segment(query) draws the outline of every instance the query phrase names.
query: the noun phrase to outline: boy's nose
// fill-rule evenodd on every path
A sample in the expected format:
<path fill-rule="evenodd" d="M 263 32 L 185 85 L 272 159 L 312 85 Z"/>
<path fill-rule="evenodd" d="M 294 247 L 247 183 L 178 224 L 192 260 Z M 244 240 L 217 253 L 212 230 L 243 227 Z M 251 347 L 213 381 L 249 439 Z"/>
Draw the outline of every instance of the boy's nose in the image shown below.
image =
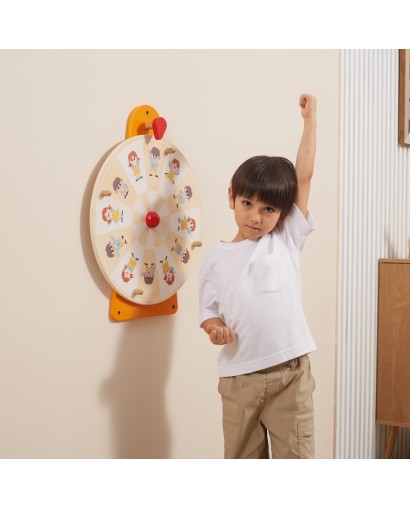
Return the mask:
<path fill-rule="evenodd" d="M 253 215 L 251 219 L 250 219 L 252 223 L 256 224 L 260 223 L 261 219 L 260 215 L 258 214 L 254 214 L 256 215 Z"/>

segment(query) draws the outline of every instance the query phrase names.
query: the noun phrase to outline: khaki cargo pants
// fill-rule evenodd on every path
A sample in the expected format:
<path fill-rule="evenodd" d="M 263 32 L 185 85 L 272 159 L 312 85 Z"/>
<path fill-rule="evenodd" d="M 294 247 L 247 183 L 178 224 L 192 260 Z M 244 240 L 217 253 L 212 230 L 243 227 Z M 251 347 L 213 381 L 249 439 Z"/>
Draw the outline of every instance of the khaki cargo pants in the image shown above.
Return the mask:
<path fill-rule="evenodd" d="M 269 458 L 269 441 L 272 458 L 314 458 L 314 422 L 312 394 L 316 385 L 311 374 L 309 357 L 305 355 L 276 366 L 253 373 L 232 377 L 220 378 L 218 389 L 222 397 L 223 411 L 223 426 L 225 446 L 225 458 L 241 458 L 256 459 Z"/>

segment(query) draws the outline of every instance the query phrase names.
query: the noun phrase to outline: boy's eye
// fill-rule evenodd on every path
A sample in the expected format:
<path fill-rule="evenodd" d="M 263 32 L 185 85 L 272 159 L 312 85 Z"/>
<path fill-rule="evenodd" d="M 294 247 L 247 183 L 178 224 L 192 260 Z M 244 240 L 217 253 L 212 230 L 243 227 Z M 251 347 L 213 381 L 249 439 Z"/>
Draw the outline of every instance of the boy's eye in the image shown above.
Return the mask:
<path fill-rule="evenodd" d="M 245 200 L 242 202 L 245 207 L 249 207 L 251 204 L 251 202 L 247 200 Z"/>
<path fill-rule="evenodd" d="M 275 209 L 272 207 L 266 207 L 265 210 L 266 212 L 271 213 L 275 212 Z"/>

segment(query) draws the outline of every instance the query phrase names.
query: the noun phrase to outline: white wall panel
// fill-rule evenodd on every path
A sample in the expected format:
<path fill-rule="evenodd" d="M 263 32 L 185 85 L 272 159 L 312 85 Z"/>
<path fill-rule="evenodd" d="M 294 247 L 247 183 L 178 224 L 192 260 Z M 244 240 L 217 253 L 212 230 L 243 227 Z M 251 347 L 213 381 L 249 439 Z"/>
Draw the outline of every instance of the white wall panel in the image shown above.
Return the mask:
<path fill-rule="evenodd" d="M 375 425 L 377 337 L 377 277 L 378 259 L 385 257 L 408 257 L 410 244 L 410 209 L 408 205 L 410 186 L 410 149 L 398 146 L 398 50 L 342 50 L 341 55 L 341 134 L 339 262 L 339 309 L 336 454 L 337 458 L 382 458 L 386 436 L 386 427 Z M 400 430 L 395 449 L 395 457 L 410 457 L 409 430 Z"/>

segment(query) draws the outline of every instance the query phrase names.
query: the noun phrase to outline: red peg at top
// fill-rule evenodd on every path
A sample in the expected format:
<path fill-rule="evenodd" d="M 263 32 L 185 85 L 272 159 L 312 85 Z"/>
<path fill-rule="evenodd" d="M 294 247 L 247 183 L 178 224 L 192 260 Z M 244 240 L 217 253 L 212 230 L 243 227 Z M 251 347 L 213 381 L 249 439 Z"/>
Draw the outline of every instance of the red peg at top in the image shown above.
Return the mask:
<path fill-rule="evenodd" d="M 154 228 L 158 226 L 160 222 L 160 217 L 157 212 L 153 211 L 151 211 L 147 213 L 146 218 L 146 225 L 150 228 Z"/>
<path fill-rule="evenodd" d="M 162 117 L 157 116 L 159 117 L 154 118 L 152 122 L 146 122 L 144 125 L 146 129 L 152 129 L 154 134 L 155 139 L 160 140 L 162 139 L 167 127 L 167 123 L 165 119 Z"/>
<path fill-rule="evenodd" d="M 167 123 L 165 119 L 162 117 L 157 117 L 153 120 L 152 125 L 152 127 L 155 139 L 160 140 L 162 139 L 167 127 Z"/>

